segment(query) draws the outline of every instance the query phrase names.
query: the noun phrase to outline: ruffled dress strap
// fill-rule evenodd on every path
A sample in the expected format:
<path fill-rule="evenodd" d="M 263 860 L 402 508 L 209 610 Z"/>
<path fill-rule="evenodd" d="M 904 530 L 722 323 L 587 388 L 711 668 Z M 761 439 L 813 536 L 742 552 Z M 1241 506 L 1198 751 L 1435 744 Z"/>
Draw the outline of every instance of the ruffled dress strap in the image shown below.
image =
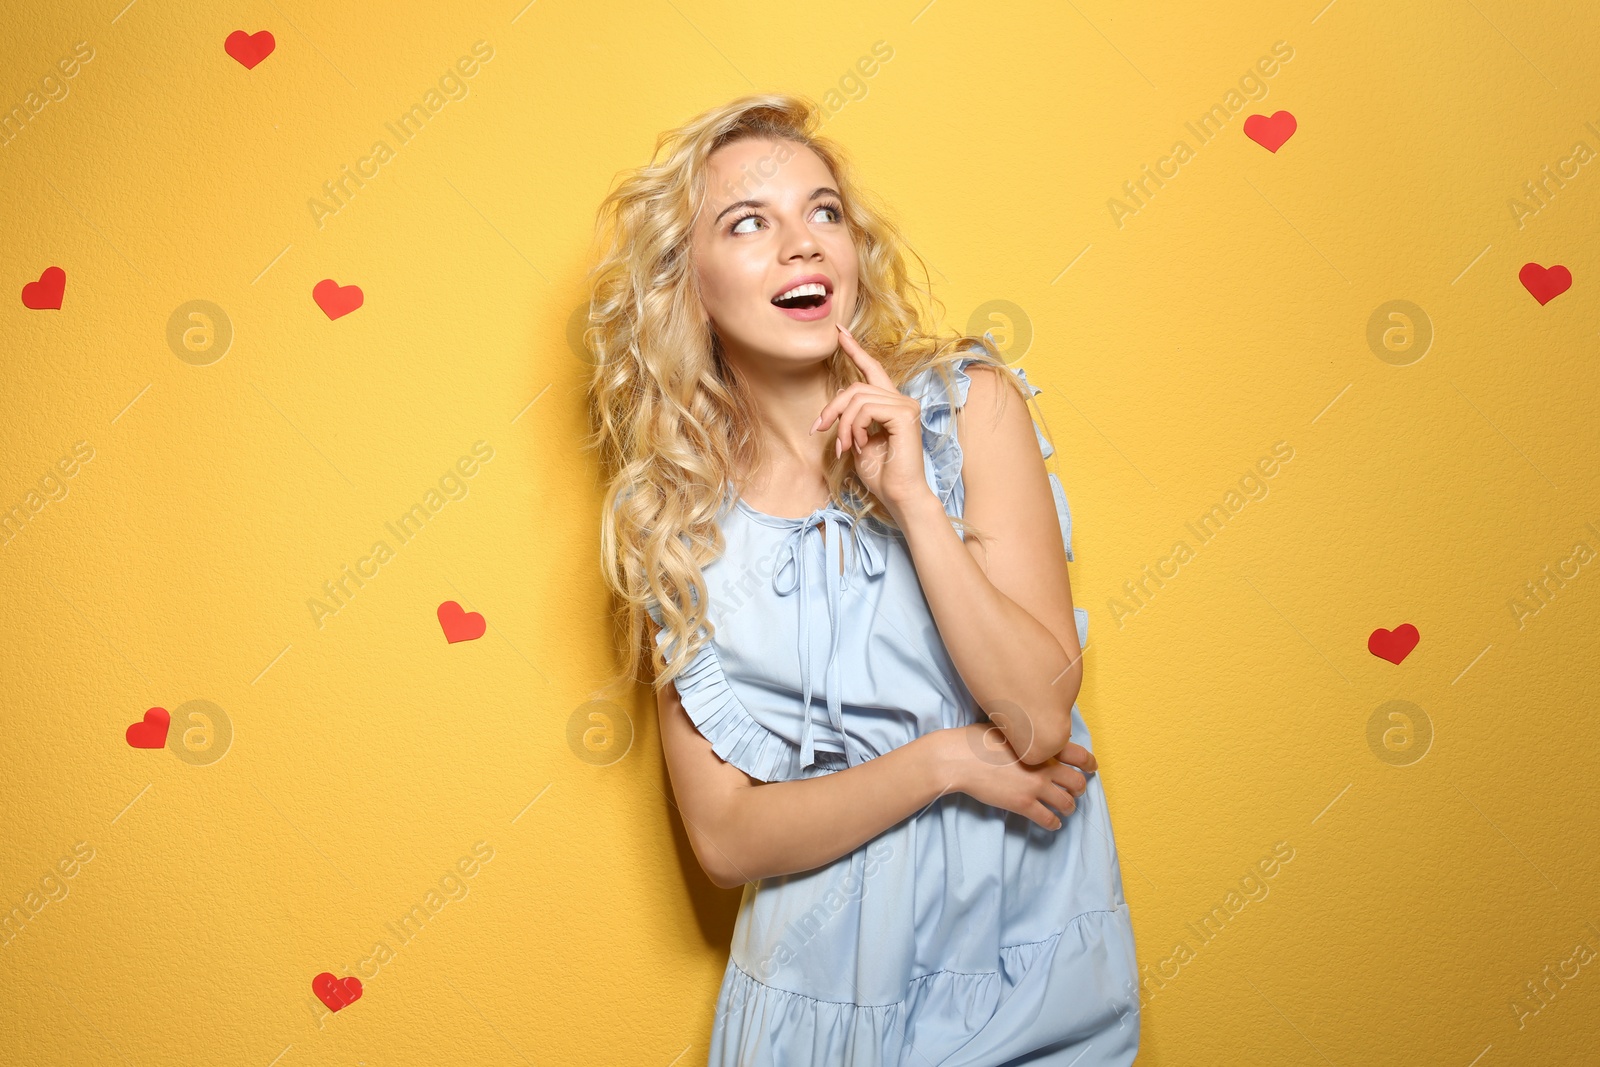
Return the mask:
<path fill-rule="evenodd" d="M 956 430 L 955 412 L 965 405 L 971 382 L 965 368 L 980 360 L 980 356 L 963 354 L 949 361 L 952 383 L 947 390 L 936 366 L 929 366 L 916 373 L 900 387 L 900 391 L 918 400 L 921 406 L 921 424 L 927 481 L 949 515 L 962 516 L 964 512 L 964 488 L 961 478 L 963 454 Z M 1074 561 L 1071 511 L 1063 486 L 1054 471 L 1047 472 L 1067 560 Z M 1086 609 L 1075 606 L 1074 613 L 1081 648 L 1087 641 L 1088 615 Z M 1007 367 L 1021 382 L 1029 399 L 1043 391 L 1029 381 L 1025 370 L 1019 367 Z M 1042 457 L 1048 460 L 1056 451 L 1035 421 L 1034 428 Z"/>

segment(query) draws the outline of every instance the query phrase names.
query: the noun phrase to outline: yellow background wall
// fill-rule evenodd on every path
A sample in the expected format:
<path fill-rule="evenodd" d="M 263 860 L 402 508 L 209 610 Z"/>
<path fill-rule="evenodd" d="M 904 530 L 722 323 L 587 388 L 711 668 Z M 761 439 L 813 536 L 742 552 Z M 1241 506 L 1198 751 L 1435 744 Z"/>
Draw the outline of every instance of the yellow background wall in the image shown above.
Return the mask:
<path fill-rule="evenodd" d="M 1161 3 L 747 5 L 706 0 L 360 5 L 281 0 L 233 5 L 8 3 L 0 107 L 25 109 L 0 146 L 3 508 L 21 507 L 0 548 L 5 854 L 0 901 L 13 917 L 0 946 L 0 1062 L 23 1064 L 686 1064 L 702 1062 L 737 900 L 701 875 L 672 808 L 648 693 L 593 720 L 588 696 L 613 667 L 598 559 L 596 463 L 583 452 L 585 361 L 571 340 L 595 209 L 617 170 L 644 161 L 657 132 L 755 87 L 809 94 L 930 265 L 951 326 L 989 325 L 1035 383 L 1076 521 L 1075 599 L 1092 614 L 1082 707 L 1096 739 L 1145 972 L 1142 1064 L 1571 1064 L 1600 1037 L 1600 875 L 1594 773 L 1600 480 L 1595 459 L 1600 18 L 1586 5 L 1504 0 L 1227 4 L 1212 12 Z M 1243 136 L 1245 115 L 1284 110 L 1299 129 L 1275 154 Z M 1568 267 L 1574 285 L 1542 307 L 1517 280 L 1524 263 Z M 362 999 L 331 1015 L 310 994 L 318 972 L 362 976 Z M 130 748 L 123 731 L 154 706 L 173 714 L 168 750 Z M 447 600 L 486 617 L 482 639 L 447 643 L 434 613 Z M 323 278 L 363 289 L 363 307 L 331 321 L 311 297 Z M 1399 665 L 1368 652 L 1369 634 L 1411 623 L 1421 642 Z M 277 49 L 249 70 L 223 51 L 234 30 L 273 32 Z M 60 310 L 28 310 L 20 291 L 53 265 L 67 276 Z M 349 566 L 371 575 L 330 612 L 307 607 Z M 438 107 L 408 141 L 388 129 L 433 88 Z M 1227 120 L 1207 143 L 1186 128 L 1216 104 Z M 427 522 L 406 541 L 385 527 L 420 503 Z"/>

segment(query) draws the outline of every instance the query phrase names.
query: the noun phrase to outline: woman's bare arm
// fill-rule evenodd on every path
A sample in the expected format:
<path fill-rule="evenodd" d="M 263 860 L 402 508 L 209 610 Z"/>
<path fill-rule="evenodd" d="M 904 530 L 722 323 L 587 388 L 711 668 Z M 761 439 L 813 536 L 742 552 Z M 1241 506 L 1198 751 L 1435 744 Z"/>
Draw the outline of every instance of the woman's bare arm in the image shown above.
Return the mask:
<path fill-rule="evenodd" d="M 673 791 L 694 849 L 711 882 L 725 889 L 768 877 L 816 868 L 848 853 L 936 799 L 946 788 L 938 784 L 927 736 L 853 767 L 813 778 L 764 784 L 717 756 L 690 719 L 673 684 L 668 683 L 658 693 L 662 740 Z"/>
<path fill-rule="evenodd" d="M 673 683 L 657 691 L 661 734 L 673 791 L 695 853 L 711 882 L 725 889 L 769 877 L 814 869 L 847 854 L 949 792 L 966 792 L 986 802 L 1017 812 L 1052 830 L 1062 825 L 1053 808 L 1069 815 L 1087 783 L 1077 768 L 1052 760 L 1038 766 L 1022 764 L 993 728 L 984 747 L 984 726 L 937 730 L 853 767 L 810 778 L 764 784 L 722 760 L 689 718 Z M 1096 769 L 1092 754 L 1074 744 L 1060 755 L 1090 771 Z"/>
<path fill-rule="evenodd" d="M 835 450 L 855 449 L 858 476 L 898 521 L 940 636 L 969 691 L 1026 763 L 1043 764 L 1070 741 L 1073 705 L 1082 680 L 1081 657 L 1062 536 L 1052 488 L 1032 418 L 1021 397 L 1021 378 L 999 378 L 1011 370 L 981 362 L 972 367 L 966 401 L 954 414 L 965 494 L 963 517 L 973 527 L 962 540 L 924 474 L 926 459 L 918 400 L 900 392 L 882 365 L 838 323 L 840 345 L 867 380 L 843 387 L 821 410 L 812 432 L 838 425 Z"/>
<path fill-rule="evenodd" d="M 1082 681 L 1082 662 L 1063 542 L 1046 469 L 1028 409 L 1012 387 L 995 376 L 1003 372 L 982 364 L 972 367 L 967 403 L 958 411 L 956 431 L 964 453 L 965 519 L 988 535 L 958 537 L 937 497 L 928 488 L 896 513 L 939 633 L 970 692 L 1028 764 L 1047 760 L 1071 738 L 1071 710 Z"/>

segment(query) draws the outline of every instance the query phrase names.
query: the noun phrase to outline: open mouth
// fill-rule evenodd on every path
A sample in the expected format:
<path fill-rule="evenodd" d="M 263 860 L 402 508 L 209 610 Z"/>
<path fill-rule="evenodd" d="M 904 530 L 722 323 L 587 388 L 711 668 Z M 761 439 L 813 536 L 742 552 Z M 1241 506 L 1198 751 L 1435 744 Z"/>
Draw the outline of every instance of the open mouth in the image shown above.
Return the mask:
<path fill-rule="evenodd" d="M 780 309 L 804 311 L 820 309 L 828 302 L 830 291 L 826 283 L 815 281 L 808 281 L 796 285 L 774 297 L 771 302 Z"/>

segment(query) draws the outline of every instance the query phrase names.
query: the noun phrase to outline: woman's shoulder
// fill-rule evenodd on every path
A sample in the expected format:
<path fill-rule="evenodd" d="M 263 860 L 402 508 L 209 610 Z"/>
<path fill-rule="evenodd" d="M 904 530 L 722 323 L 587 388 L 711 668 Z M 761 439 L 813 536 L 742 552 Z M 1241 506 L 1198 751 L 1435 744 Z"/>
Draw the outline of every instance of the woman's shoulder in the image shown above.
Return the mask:
<path fill-rule="evenodd" d="M 1017 379 L 1024 396 L 1030 398 L 1042 390 L 1028 382 L 1024 369 L 1011 366 L 997 355 L 986 351 L 981 343 L 968 339 L 969 343 L 956 346 L 946 353 L 928 360 L 912 370 L 900 387 L 900 391 L 920 402 L 923 412 L 924 428 L 937 433 L 949 432 L 948 421 L 954 413 L 966 405 L 973 380 L 972 373 L 975 369 L 980 376 L 987 370 L 996 373 L 1007 371 Z"/>
<path fill-rule="evenodd" d="M 969 344 L 953 346 L 949 351 L 927 361 L 907 376 L 899 390 L 919 402 L 921 431 L 929 481 L 936 494 L 949 507 L 957 503 L 953 495 L 960 478 L 962 451 L 956 430 L 956 414 L 967 404 L 972 385 L 975 366 L 1009 370 L 1019 378 L 1026 396 L 1030 397 L 1041 390 L 1028 384 L 1022 370 L 1008 366 L 998 357 L 986 351 L 979 342 L 969 339 Z"/>
<path fill-rule="evenodd" d="M 1044 390 L 1029 381 L 1025 369 L 1010 365 L 972 338 L 970 345 L 958 346 L 944 358 L 932 360 L 909 375 L 900 390 L 920 401 L 922 434 L 929 483 L 949 511 L 958 515 L 963 509 L 962 473 L 964 454 L 956 428 L 956 413 L 968 403 L 975 374 L 982 378 L 986 368 L 996 375 L 992 384 L 997 394 L 1009 386 L 997 377 L 1002 370 L 1013 375 L 1024 399 L 1030 400 Z M 1055 503 L 1067 560 L 1073 560 L 1071 510 L 1057 474 L 1050 470 L 1048 478 Z M 1033 424 L 1034 436 L 1042 458 L 1048 461 L 1055 453 L 1055 447 L 1037 421 Z"/>

